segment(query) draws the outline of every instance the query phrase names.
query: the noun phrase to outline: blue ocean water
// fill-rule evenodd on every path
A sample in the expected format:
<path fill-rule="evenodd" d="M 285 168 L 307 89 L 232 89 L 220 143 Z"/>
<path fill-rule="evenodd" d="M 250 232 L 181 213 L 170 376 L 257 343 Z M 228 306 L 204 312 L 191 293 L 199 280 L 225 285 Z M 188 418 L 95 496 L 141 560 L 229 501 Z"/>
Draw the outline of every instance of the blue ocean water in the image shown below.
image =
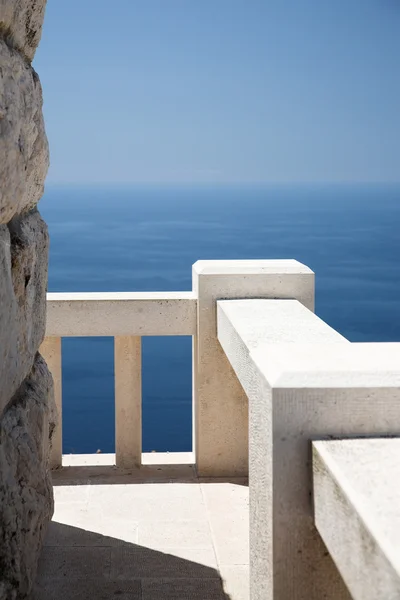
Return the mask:
<path fill-rule="evenodd" d="M 318 315 L 352 341 L 400 341 L 400 185 L 283 185 L 279 186 L 171 186 L 101 187 L 49 186 L 39 207 L 49 226 L 51 237 L 49 291 L 170 291 L 191 289 L 191 266 L 197 259 L 296 258 L 316 271 L 316 310 Z M 115 447 L 114 432 L 113 343 L 110 338 L 77 338 L 63 340 L 63 453 L 113 452 Z M 143 451 L 191 451 L 191 338 L 157 338 L 143 338 Z"/>

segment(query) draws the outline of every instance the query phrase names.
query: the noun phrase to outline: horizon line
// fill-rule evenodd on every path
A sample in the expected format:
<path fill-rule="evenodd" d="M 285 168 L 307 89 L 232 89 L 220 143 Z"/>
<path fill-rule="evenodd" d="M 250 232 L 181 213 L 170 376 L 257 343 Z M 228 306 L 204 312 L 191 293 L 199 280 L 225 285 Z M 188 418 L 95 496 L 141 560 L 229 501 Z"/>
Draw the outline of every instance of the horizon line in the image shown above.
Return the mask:
<path fill-rule="evenodd" d="M 166 186 L 170 187 L 174 186 L 178 187 L 197 186 L 267 186 L 302 185 L 306 186 L 315 185 L 400 185 L 400 180 L 339 180 L 335 181 L 329 180 L 322 180 L 310 181 L 301 180 L 297 181 L 217 181 L 194 181 L 190 182 L 184 181 L 178 181 L 174 182 L 168 181 L 103 181 L 46 181 L 44 186 L 104 186 Z"/>

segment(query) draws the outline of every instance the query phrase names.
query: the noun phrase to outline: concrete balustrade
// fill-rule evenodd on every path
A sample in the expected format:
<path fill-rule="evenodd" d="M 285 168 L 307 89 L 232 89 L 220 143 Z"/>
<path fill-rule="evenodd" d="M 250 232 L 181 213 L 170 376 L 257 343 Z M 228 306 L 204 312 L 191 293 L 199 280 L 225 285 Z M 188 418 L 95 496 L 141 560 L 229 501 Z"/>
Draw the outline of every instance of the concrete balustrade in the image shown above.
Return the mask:
<path fill-rule="evenodd" d="M 47 313 L 46 336 L 41 348 L 41 352 L 46 360 L 53 375 L 55 386 L 55 393 L 59 419 L 53 439 L 53 447 L 51 457 L 51 468 L 62 467 L 62 424 L 61 337 L 110 336 L 115 337 L 115 396 L 116 462 L 117 466 L 126 468 L 139 467 L 142 461 L 142 425 L 141 412 L 142 398 L 141 379 L 142 375 L 141 354 L 141 336 L 146 335 L 194 335 L 196 331 L 196 296 L 191 292 L 171 292 L 125 293 L 49 293 L 47 297 Z"/>
<path fill-rule="evenodd" d="M 314 275 L 311 270 L 294 260 L 266 260 L 240 261 L 198 261 L 193 268 L 193 292 L 48 293 L 46 336 L 45 348 L 54 339 L 73 336 L 111 336 L 115 338 L 116 461 L 118 466 L 138 466 L 141 462 L 141 374 L 140 337 L 147 335 L 193 335 L 193 434 L 196 463 L 199 475 L 241 476 L 248 474 L 248 402 L 241 386 L 217 339 L 215 306 L 217 299 L 234 297 L 295 298 L 313 310 L 314 302 Z M 61 466 L 60 440 L 54 453 L 53 466 Z M 61 420 L 57 428 L 57 439 L 61 440 Z M 61 414 L 61 381 L 60 377 L 59 401 Z"/>
<path fill-rule="evenodd" d="M 119 336 L 178 336 L 185 335 L 190 336 L 196 334 L 196 296 L 191 292 L 130 292 L 110 293 L 48 293 L 47 298 L 47 313 L 46 336 L 50 337 Z"/>
<path fill-rule="evenodd" d="M 299 407 L 299 413 L 304 412 L 297 422 L 291 411 L 290 399 L 282 402 L 274 399 L 280 391 L 279 375 L 286 366 L 286 357 L 298 344 L 327 342 L 340 347 L 350 345 L 344 338 L 296 300 L 238 300 L 218 302 L 218 338 L 249 399 L 249 475 L 250 497 L 250 548 L 252 600 L 281 600 L 322 598 L 321 585 L 311 584 L 309 570 L 314 568 L 313 559 L 325 555 L 321 543 L 314 556 L 309 552 L 312 521 L 308 511 L 310 503 L 309 490 L 303 479 L 307 476 L 307 428 L 312 423 L 306 407 Z M 329 584 L 342 586 L 335 568 L 321 570 L 322 585 L 328 570 L 333 571 L 333 578 L 329 574 Z M 256 359 L 262 360 L 262 369 Z M 304 519 L 304 512 L 310 519 Z M 304 528 L 299 522 L 304 520 Z"/>
<path fill-rule="evenodd" d="M 249 399 L 250 429 L 249 439 L 250 447 L 250 571 L 252 600 L 318 600 L 322 598 L 339 600 L 350 599 L 350 594 L 314 525 L 312 502 L 311 440 L 320 438 L 400 434 L 400 344 L 350 344 L 315 316 L 293 301 L 253 301 L 218 301 L 218 337 Z M 332 519 L 331 531 L 336 527 Z"/>
<path fill-rule="evenodd" d="M 143 335 L 191 335 L 193 339 L 193 427 L 194 455 L 185 455 L 180 462 L 196 464 L 197 476 L 234 477 L 250 475 L 250 562 L 251 600 L 333 600 L 395 598 L 400 594 L 400 581 L 396 550 L 398 516 L 393 495 L 386 494 L 387 502 L 380 504 L 379 488 L 387 492 L 387 477 L 398 478 L 398 440 L 325 442 L 333 438 L 400 435 L 400 344 L 352 344 L 314 314 L 314 274 L 310 269 L 293 260 L 273 261 L 198 261 L 193 267 L 193 292 L 149 293 L 48 294 L 47 336 L 41 348 L 52 372 L 60 420 L 53 442 L 51 464 L 54 469 L 62 465 L 61 406 L 61 338 L 65 336 L 114 336 L 115 347 L 116 466 L 126 469 L 138 468 L 150 460 L 153 464 L 174 463 L 172 455 L 143 456 L 141 434 L 142 424 L 141 339 Z M 83 457 L 73 458 L 71 464 L 79 464 Z M 369 483 L 376 484 L 371 499 Z M 391 519 L 382 519 L 382 509 Z M 112 465 L 114 456 L 104 457 Z"/>

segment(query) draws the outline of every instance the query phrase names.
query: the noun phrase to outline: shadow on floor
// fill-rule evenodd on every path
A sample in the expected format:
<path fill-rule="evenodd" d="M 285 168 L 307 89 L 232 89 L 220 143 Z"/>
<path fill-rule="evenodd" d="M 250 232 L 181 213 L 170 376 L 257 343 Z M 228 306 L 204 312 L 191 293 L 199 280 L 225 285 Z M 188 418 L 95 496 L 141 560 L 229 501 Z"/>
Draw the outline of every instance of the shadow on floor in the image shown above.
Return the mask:
<path fill-rule="evenodd" d="M 40 561 L 36 586 L 28 600 L 229 600 L 230 596 L 224 593 L 221 578 L 216 569 L 179 557 L 78 528 L 55 522 L 51 522 L 46 542 Z"/>

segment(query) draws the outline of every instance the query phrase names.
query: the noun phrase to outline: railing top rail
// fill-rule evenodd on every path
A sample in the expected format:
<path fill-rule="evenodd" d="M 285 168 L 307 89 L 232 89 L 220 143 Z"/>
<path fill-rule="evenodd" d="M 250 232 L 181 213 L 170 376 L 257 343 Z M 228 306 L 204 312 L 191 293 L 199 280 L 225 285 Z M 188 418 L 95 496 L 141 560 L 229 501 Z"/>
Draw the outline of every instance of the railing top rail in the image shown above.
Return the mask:
<path fill-rule="evenodd" d="M 356 387 L 395 388 L 400 386 L 400 343 L 350 343 L 315 315 L 294 300 L 232 300 L 218 301 L 218 338 L 239 379 L 246 390 L 243 380 L 247 381 L 250 372 L 249 365 L 254 365 L 259 381 L 264 380 L 275 387 L 296 388 L 341 388 Z"/>
<path fill-rule="evenodd" d="M 193 266 L 193 270 L 197 273 L 201 274 L 236 275 L 246 275 L 279 274 L 314 275 L 314 273 L 310 268 L 294 259 L 245 259 L 243 260 L 199 260 Z"/>
<path fill-rule="evenodd" d="M 368 501 L 357 500 L 359 510 L 354 510 L 351 493 L 368 495 L 370 487 L 374 486 L 375 500 L 368 519 L 372 524 L 375 511 L 390 510 L 395 501 L 391 490 L 391 502 L 379 501 L 379 486 L 383 492 L 399 478 L 398 465 L 390 452 L 358 451 L 343 457 L 337 453 L 334 463 L 343 474 L 341 488 L 333 479 L 332 460 L 314 462 L 314 505 L 320 507 L 315 521 L 326 545 L 312 531 L 312 479 L 310 471 L 310 440 L 372 435 L 381 436 L 398 435 L 400 419 L 400 344 L 351 344 L 295 300 L 226 300 L 217 302 L 218 338 L 249 399 L 249 441 L 250 521 L 253 525 L 250 536 L 250 569 L 251 585 L 261 599 L 268 590 L 269 597 L 292 598 L 294 594 L 300 599 L 331 597 L 333 589 L 338 597 L 347 598 L 344 584 L 325 549 L 331 541 L 331 557 L 342 564 L 344 580 L 355 584 L 353 597 L 362 600 L 400 597 L 400 567 L 381 555 L 383 547 L 376 553 L 376 538 L 356 521 Z M 380 481 L 374 477 L 374 469 L 366 468 L 367 453 L 380 472 Z M 385 463 L 391 460 L 396 469 L 386 469 Z M 321 477 L 324 464 L 331 473 Z M 339 496 L 350 498 L 345 506 Z M 383 519 L 390 528 L 390 517 Z M 363 478 L 363 486 L 356 480 Z"/>
<path fill-rule="evenodd" d="M 123 336 L 167 336 L 194 335 L 196 331 L 196 313 L 197 301 L 194 292 L 84 292 L 80 293 L 49 293 L 47 299 L 47 316 L 46 337 Z"/>
<path fill-rule="evenodd" d="M 196 297 L 195 293 L 191 291 L 172 291 L 168 292 L 49 292 L 47 295 L 47 302 L 73 302 L 80 301 L 82 302 L 105 301 L 121 302 L 126 301 L 158 301 L 163 300 L 168 301 L 172 300 L 195 301 Z"/>

